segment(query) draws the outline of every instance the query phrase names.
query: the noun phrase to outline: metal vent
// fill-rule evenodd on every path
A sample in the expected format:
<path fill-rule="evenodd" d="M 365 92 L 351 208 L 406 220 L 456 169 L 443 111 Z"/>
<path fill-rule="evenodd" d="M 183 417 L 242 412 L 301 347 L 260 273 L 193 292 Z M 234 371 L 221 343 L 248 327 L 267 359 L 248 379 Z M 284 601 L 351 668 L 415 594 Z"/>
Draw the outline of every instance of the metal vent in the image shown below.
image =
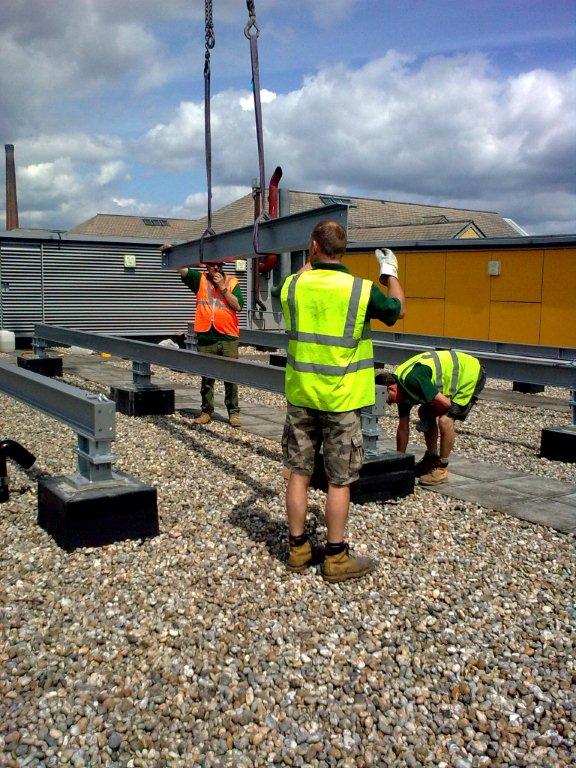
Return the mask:
<path fill-rule="evenodd" d="M 153 226 L 166 227 L 170 226 L 168 219 L 158 218 L 142 218 L 142 222 L 147 226 Z"/>

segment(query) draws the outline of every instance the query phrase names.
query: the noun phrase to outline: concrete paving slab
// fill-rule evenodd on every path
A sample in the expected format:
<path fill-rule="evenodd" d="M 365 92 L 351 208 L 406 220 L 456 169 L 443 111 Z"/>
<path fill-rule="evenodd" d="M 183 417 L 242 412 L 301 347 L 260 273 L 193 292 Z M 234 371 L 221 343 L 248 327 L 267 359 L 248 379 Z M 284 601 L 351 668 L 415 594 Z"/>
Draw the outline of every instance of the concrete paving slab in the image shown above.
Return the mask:
<path fill-rule="evenodd" d="M 547 526 L 564 533 L 576 533 L 576 507 L 565 503 L 547 498 L 541 498 L 539 499 L 531 499 L 511 505 L 505 512 L 519 518 L 537 524 Z"/>
<path fill-rule="evenodd" d="M 453 486 L 470 485 L 478 484 L 478 481 L 474 478 L 452 471 L 451 466 L 449 469 L 449 474 L 447 482 L 446 482 L 441 485 L 445 488 L 449 488 Z"/>
<path fill-rule="evenodd" d="M 474 479 L 481 482 L 492 482 L 522 476 L 521 472 L 482 462 L 476 462 L 472 460 L 457 456 L 450 459 L 449 466 L 449 470 L 453 470 L 460 475 Z"/>
<path fill-rule="evenodd" d="M 576 485 L 571 484 L 550 478 L 541 477 L 533 475 L 522 475 L 516 478 L 500 480 L 494 484 L 500 487 L 504 487 L 522 493 L 533 495 L 537 497 L 562 497 L 576 492 Z"/>
<path fill-rule="evenodd" d="M 433 487 L 419 486 L 425 489 L 451 497 L 474 503 L 485 508 L 500 511 L 506 511 L 513 505 L 529 501 L 531 496 L 518 493 L 506 488 L 494 488 L 493 484 L 476 482 L 462 485 L 448 485 L 448 483 Z"/>

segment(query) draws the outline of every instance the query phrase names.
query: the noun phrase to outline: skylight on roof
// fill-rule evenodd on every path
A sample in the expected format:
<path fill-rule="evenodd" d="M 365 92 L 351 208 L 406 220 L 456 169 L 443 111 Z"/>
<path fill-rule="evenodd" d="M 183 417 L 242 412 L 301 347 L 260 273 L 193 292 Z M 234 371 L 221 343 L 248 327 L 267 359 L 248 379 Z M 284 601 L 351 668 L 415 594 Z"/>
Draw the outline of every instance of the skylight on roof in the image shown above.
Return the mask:
<path fill-rule="evenodd" d="M 328 205 L 337 204 L 346 205 L 353 208 L 357 208 L 356 204 L 352 202 L 351 198 L 346 197 L 330 196 L 320 195 L 320 199 L 324 205 Z"/>
<path fill-rule="evenodd" d="M 147 226 L 156 226 L 165 227 L 170 226 L 169 221 L 163 218 L 142 218 L 142 222 Z"/>

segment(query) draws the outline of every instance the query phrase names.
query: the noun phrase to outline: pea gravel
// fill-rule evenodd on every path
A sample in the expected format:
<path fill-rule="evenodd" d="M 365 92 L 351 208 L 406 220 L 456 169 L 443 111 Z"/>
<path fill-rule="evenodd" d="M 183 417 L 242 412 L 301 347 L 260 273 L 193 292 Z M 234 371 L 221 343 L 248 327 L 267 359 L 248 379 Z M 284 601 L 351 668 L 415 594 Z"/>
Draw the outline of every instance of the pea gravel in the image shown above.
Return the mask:
<path fill-rule="evenodd" d="M 431 766 L 465 768 L 480 766 L 567 766 L 573 764 L 576 723 L 574 649 L 574 538 L 465 503 L 420 491 L 396 503 L 352 505 L 349 530 L 350 543 L 380 560 L 377 572 L 360 581 L 328 586 L 314 569 L 297 578 L 285 572 L 286 547 L 280 445 L 216 422 L 199 429 L 186 414 L 135 419 L 117 415 L 117 468 L 157 487 L 162 534 L 155 539 L 65 553 L 36 525 L 36 476 L 74 472 L 74 434 L 57 422 L 1 395 L 2 436 L 20 441 L 37 455 L 37 466 L 27 473 L 10 464 L 11 499 L 1 506 L 0 766 L 244 767 L 274 765 L 353 768 L 365 766 Z M 458 439 L 459 452 L 566 481 L 573 477 L 574 467 L 537 459 L 538 424 L 552 417 L 542 409 L 482 402 Z M 322 492 L 311 492 L 310 526 L 320 544 L 324 536 Z M 243 396 L 283 407 L 281 398 L 242 391 Z M 382 425 L 390 435 L 394 420 L 385 418 Z M 556 424 L 565 414 L 553 413 Z"/>

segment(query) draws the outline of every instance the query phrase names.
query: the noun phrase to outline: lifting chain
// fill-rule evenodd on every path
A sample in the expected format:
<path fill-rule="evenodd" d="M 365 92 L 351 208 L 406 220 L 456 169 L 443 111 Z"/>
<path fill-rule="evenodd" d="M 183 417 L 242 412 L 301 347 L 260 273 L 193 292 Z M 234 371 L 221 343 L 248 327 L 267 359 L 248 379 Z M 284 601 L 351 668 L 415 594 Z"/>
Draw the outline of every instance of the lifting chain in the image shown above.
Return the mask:
<path fill-rule="evenodd" d="M 205 132 L 205 149 L 206 165 L 207 187 L 207 226 L 200 239 L 200 261 L 203 262 L 204 244 L 204 237 L 215 234 L 212 225 L 212 162 L 211 139 L 210 95 L 210 51 L 215 47 L 215 36 L 214 32 L 212 0 L 205 0 L 205 53 L 204 76 Z"/>
<path fill-rule="evenodd" d="M 209 51 L 215 47 L 215 40 L 213 20 L 212 0 L 205 0 L 205 44 L 207 57 L 209 58 Z"/>
<path fill-rule="evenodd" d="M 249 40 L 251 36 L 259 37 L 259 28 L 257 24 L 256 17 L 256 13 L 254 0 L 246 0 L 246 3 L 249 16 L 249 19 L 244 29 L 244 34 Z"/>

